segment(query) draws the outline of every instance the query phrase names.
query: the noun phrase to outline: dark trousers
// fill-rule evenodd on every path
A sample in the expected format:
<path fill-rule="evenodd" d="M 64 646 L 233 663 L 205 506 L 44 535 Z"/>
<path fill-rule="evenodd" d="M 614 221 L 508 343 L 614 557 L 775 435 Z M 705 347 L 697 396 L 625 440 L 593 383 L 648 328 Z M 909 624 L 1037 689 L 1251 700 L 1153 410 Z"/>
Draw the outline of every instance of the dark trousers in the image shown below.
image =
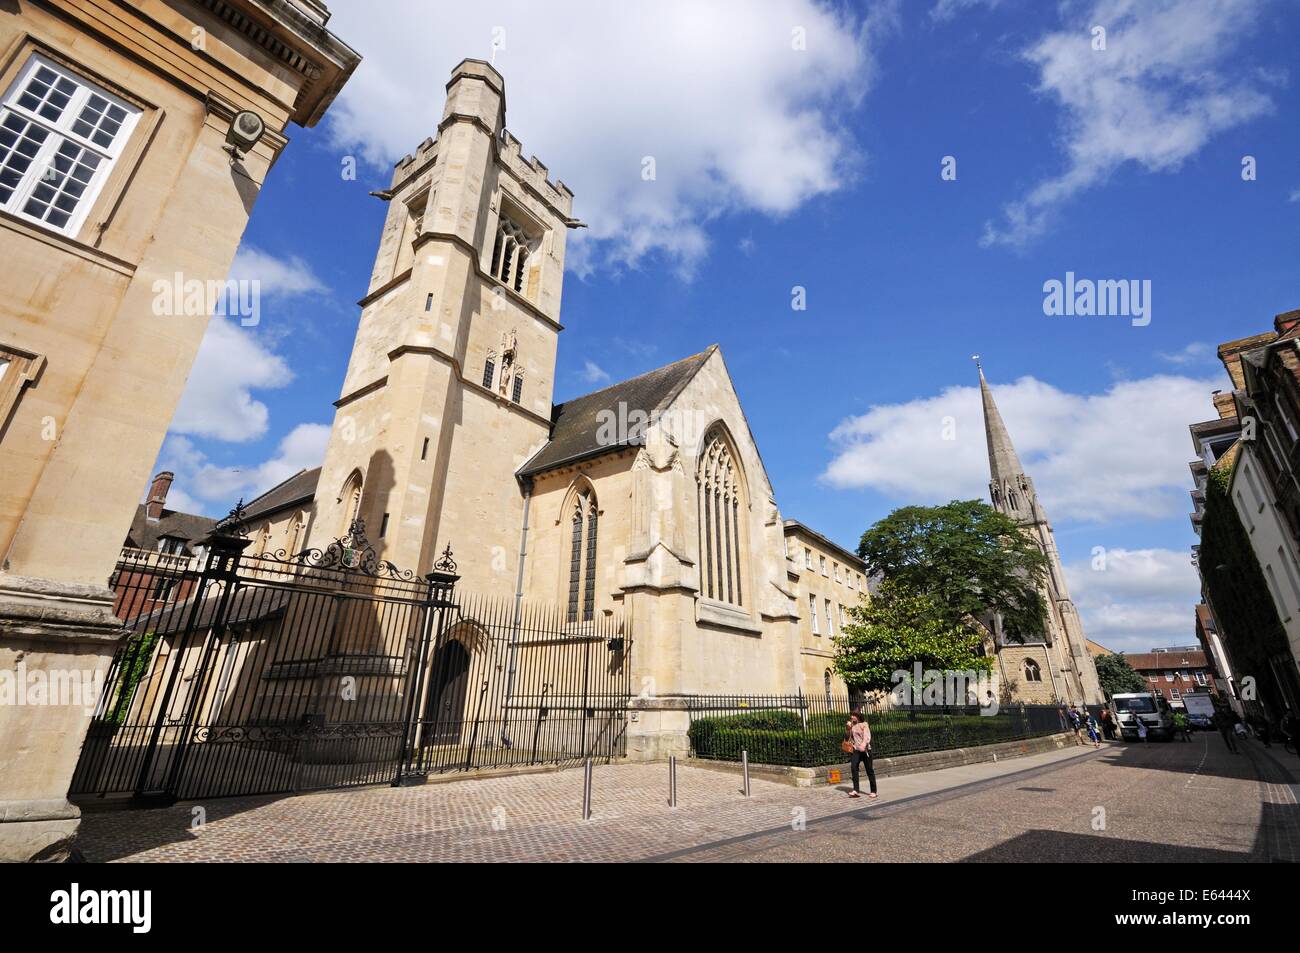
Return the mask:
<path fill-rule="evenodd" d="M 860 765 L 865 767 L 869 782 L 869 791 L 873 794 L 877 792 L 877 783 L 872 761 L 872 755 L 868 752 L 860 752 L 855 750 L 851 754 L 850 764 L 851 768 L 853 790 L 860 792 Z"/>
<path fill-rule="evenodd" d="M 1233 734 L 1233 730 L 1230 728 L 1219 728 L 1220 732 L 1229 750 L 1233 752 L 1237 752 L 1237 746 Z"/>

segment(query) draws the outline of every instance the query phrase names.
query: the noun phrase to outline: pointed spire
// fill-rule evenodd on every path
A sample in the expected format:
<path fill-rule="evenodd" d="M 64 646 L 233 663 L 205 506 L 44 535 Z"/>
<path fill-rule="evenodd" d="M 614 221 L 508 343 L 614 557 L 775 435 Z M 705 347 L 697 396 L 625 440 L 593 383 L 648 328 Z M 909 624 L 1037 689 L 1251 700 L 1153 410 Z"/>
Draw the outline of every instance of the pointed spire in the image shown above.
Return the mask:
<path fill-rule="evenodd" d="M 1005 425 L 995 403 L 978 358 L 977 354 L 975 358 L 979 372 L 980 384 L 989 460 L 991 482 L 997 482 L 1013 479 L 1024 472 Z"/>

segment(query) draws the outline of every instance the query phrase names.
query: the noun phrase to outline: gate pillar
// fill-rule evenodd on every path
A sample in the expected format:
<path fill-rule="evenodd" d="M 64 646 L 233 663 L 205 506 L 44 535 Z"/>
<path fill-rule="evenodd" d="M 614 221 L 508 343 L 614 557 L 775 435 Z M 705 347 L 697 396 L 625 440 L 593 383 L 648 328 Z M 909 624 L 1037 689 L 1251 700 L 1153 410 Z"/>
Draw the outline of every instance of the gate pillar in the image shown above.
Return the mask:
<path fill-rule="evenodd" d="M 0 704 L 0 862 L 61 861 L 68 859 L 81 812 L 67 800 L 67 794 L 103 677 L 126 630 L 113 613 L 113 592 L 105 587 L 18 576 L 0 572 L 0 670 L 12 675 L 13 697 Z M 39 682 L 46 686 L 40 698 L 30 689 Z"/>
<path fill-rule="evenodd" d="M 671 756 L 686 758 L 690 752 L 689 730 L 690 726 L 689 699 L 684 696 L 664 697 L 631 697 L 628 702 L 628 720 L 626 742 L 626 756 L 629 761 L 666 761 Z"/>

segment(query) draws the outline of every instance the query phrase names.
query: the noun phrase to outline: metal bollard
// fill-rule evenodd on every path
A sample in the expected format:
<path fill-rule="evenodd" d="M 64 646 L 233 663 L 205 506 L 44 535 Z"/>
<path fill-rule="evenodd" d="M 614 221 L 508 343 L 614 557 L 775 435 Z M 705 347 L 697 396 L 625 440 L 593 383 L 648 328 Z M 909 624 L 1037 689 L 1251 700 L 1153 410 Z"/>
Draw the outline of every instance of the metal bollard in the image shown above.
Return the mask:
<path fill-rule="evenodd" d="M 591 806 L 592 794 L 592 779 L 593 763 L 591 759 L 587 759 L 584 763 L 583 802 L 583 820 L 590 820 L 592 812 Z"/>
<path fill-rule="evenodd" d="M 742 750 L 743 793 L 745 797 L 750 797 L 750 781 L 748 755 L 747 750 Z"/>
<path fill-rule="evenodd" d="M 673 808 L 677 807 L 677 787 L 676 760 L 676 756 L 670 756 L 669 763 L 669 806 Z"/>

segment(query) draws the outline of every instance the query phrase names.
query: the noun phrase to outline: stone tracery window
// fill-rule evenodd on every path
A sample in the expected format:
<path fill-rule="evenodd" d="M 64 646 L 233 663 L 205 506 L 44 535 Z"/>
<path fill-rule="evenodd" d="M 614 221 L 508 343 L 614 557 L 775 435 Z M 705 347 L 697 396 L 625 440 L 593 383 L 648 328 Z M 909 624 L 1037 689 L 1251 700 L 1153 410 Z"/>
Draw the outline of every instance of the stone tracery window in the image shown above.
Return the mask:
<path fill-rule="evenodd" d="M 743 479 L 722 429 L 713 432 L 706 441 L 697 477 L 699 499 L 701 586 L 702 592 L 707 598 L 737 606 L 744 606 L 743 578 L 745 561 L 743 557 L 744 543 L 742 516 L 744 497 Z"/>
<path fill-rule="evenodd" d="M 598 525 L 598 510 L 594 491 L 589 486 L 575 495 L 570 513 L 570 558 L 567 621 L 571 623 L 579 621 L 591 621 L 594 616 L 594 606 Z"/>
<path fill-rule="evenodd" d="M 1033 659 L 1025 659 L 1024 668 L 1025 677 L 1027 682 L 1042 682 L 1042 677 L 1041 670 L 1037 661 Z"/>
<path fill-rule="evenodd" d="M 540 235 L 532 233 L 509 215 L 504 203 L 498 221 L 497 232 L 493 248 L 490 270 L 492 277 L 519 293 L 527 293 L 526 279 L 532 267 L 532 260 L 540 244 Z"/>

